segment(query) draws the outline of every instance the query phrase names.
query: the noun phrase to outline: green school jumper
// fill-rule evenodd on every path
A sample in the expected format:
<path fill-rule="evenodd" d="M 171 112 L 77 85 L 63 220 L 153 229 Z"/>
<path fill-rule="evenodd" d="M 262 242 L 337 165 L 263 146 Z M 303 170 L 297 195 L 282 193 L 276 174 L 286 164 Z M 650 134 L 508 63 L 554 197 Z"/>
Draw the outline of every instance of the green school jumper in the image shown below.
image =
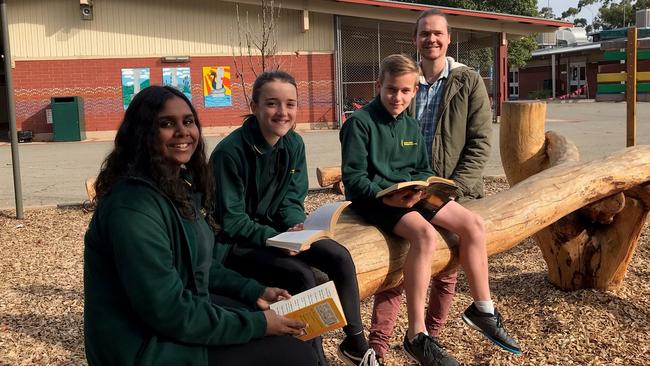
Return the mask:
<path fill-rule="evenodd" d="M 264 247 L 267 239 L 305 220 L 305 215 L 303 202 L 307 194 L 308 185 L 304 144 L 300 135 L 291 130 L 273 147 L 268 144 L 262 135 L 255 117 L 250 117 L 244 122 L 243 126 L 235 130 L 218 144 L 211 155 L 210 162 L 214 173 L 216 185 L 216 202 L 217 206 L 215 219 L 222 227 L 223 240 L 239 245 L 257 247 Z"/>
<path fill-rule="evenodd" d="M 130 178 L 116 184 L 108 195 L 100 201 L 85 236 L 84 265 L 84 325 L 86 357 L 90 365 L 208 365 L 207 346 L 241 344 L 265 336 L 266 322 L 263 312 L 218 307 L 211 303 L 208 292 L 235 298 L 253 306 L 264 289 L 260 284 L 222 266 L 220 260 L 212 260 L 223 255 L 222 245 L 215 245 L 212 231 L 200 214 L 194 220 L 182 218 L 173 203 L 152 184 L 144 179 Z"/>
<path fill-rule="evenodd" d="M 353 201 L 358 200 L 374 200 L 376 195 L 379 191 L 399 182 L 425 179 L 433 174 L 429 166 L 429 157 L 416 121 L 403 112 L 396 117 L 390 115 L 377 96 L 371 103 L 356 111 L 347 119 L 340 131 L 340 137 L 342 152 L 342 169 L 346 198 Z"/>

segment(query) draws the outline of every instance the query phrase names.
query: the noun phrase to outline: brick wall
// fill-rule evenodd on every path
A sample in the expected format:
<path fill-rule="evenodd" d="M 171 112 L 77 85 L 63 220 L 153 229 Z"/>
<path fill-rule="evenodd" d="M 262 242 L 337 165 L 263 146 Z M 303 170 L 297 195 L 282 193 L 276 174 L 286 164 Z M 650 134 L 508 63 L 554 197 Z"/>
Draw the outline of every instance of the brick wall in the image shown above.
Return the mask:
<path fill-rule="evenodd" d="M 46 110 L 50 104 L 50 98 L 54 96 L 81 96 L 84 101 L 86 131 L 116 131 L 124 112 L 122 104 L 121 68 L 150 68 L 151 85 L 160 85 L 162 81 L 162 67 L 191 67 L 192 101 L 204 126 L 208 127 L 235 126 L 241 124 L 242 116 L 248 112 L 240 82 L 235 79 L 233 60 L 229 55 L 224 57 L 192 57 L 190 62 L 181 64 L 162 64 L 159 58 L 136 58 L 18 61 L 13 73 L 16 96 L 16 117 L 18 130 L 31 130 L 36 133 L 52 133 L 51 125 L 46 124 Z M 334 62 L 332 54 L 280 56 L 278 62 L 282 69 L 289 71 L 298 81 L 299 105 L 298 123 L 321 123 L 333 121 L 335 112 L 334 79 Z M 216 108 L 205 108 L 203 99 L 202 66 L 231 66 L 232 80 L 232 107 Z M 253 74 L 248 71 L 246 83 L 249 88 L 254 80 Z"/>
<path fill-rule="evenodd" d="M 531 92 L 544 90 L 544 80 L 551 79 L 551 66 L 542 66 L 540 67 L 521 68 L 519 71 L 519 99 L 523 100 L 528 99 Z M 563 91 L 563 86 L 565 82 L 561 84 L 559 78 L 560 74 L 558 71 L 557 80 L 557 95 L 563 95 L 559 93 Z"/>
<path fill-rule="evenodd" d="M 588 98 L 594 99 L 596 97 L 597 87 L 598 62 L 587 62 L 586 67 L 588 87 Z"/>
<path fill-rule="evenodd" d="M 519 78 L 520 82 L 520 95 L 519 99 L 528 99 L 531 92 L 544 90 L 544 80 L 551 80 L 552 71 L 550 66 L 533 67 L 524 69 L 520 69 L 520 74 Z M 586 74 L 589 91 L 589 98 L 595 98 L 597 74 L 597 63 L 586 63 Z M 566 77 L 566 73 L 562 73 L 566 68 L 566 64 L 556 67 L 556 97 L 567 94 Z"/>

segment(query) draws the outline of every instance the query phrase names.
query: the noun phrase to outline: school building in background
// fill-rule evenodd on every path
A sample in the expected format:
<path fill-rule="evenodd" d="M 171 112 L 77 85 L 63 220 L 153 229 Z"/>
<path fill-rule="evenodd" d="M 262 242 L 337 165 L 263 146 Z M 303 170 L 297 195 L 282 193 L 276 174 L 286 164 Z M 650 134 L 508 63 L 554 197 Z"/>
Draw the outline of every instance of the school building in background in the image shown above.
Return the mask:
<path fill-rule="evenodd" d="M 620 101 L 624 99 L 626 65 L 625 52 L 628 28 L 601 30 L 588 35 L 584 28 L 576 27 L 557 30 L 552 33 L 545 33 L 537 35 L 537 42 L 540 48 L 532 53 L 532 57 L 524 67 L 509 69 L 509 99 L 594 99 L 598 101 Z M 636 11 L 636 24 L 638 43 L 637 72 L 638 76 L 637 101 L 650 101 L 650 40 L 650 9 Z"/>
<path fill-rule="evenodd" d="M 254 48 L 250 57 L 244 34 L 248 28 L 254 38 L 259 37 L 262 1 L 248 0 L 230 1 L 224 0 L 7 0 L 9 35 L 12 59 L 1 61 L 11 63 L 16 109 L 16 123 L 19 131 L 31 131 L 37 140 L 54 140 L 54 128 L 67 123 L 57 112 L 61 105 L 72 102 L 80 115 L 81 138 L 112 138 L 132 96 L 147 85 L 164 84 L 176 85 L 191 98 L 208 133 L 225 132 L 240 125 L 248 109 L 238 72 L 244 74 L 244 86 L 249 90 L 255 76 L 250 67 L 260 70 L 261 58 Z M 391 53 L 406 53 L 417 57 L 412 40 L 412 26 L 419 13 L 431 6 L 391 1 L 363 0 L 286 0 L 273 3 L 276 40 L 268 47 L 276 47 L 275 56 L 265 61 L 293 74 L 298 81 L 299 101 L 298 128 L 322 129 L 338 127 L 348 113 L 374 98 L 379 61 Z M 483 77 L 495 108 L 508 97 L 507 66 L 506 62 L 507 40 L 539 32 L 550 32 L 571 24 L 553 20 L 439 7 L 446 14 L 453 29 L 449 55 L 477 69 Z M 0 71 L 0 139 L 5 139 L 8 129 L 5 68 Z"/>

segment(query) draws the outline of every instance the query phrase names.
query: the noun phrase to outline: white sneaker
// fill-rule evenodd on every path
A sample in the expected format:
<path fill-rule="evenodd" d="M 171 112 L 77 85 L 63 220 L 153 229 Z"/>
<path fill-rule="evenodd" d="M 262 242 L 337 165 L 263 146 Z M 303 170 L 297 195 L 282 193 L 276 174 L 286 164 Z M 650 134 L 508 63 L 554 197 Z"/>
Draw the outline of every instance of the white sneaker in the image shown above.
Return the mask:
<path fill-rule="evenodd" d="M 374 349 L 370 348 L 365 353 L 363 358 L 359 364 L 359 366 L 379 366 L 376 355 Z"/>

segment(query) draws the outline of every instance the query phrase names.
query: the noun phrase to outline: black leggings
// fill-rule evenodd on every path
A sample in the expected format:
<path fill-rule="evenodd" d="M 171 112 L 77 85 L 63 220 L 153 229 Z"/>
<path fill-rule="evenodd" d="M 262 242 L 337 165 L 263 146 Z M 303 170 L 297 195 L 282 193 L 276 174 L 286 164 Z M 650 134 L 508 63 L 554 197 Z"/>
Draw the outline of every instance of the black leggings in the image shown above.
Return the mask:
<path fill-rule="evenodd" d="M 318 269 L 325 273 L 335 283 L 348 324 L 343 329 L 346 335 L 354 335 L 363 331 L 359 305 L 360 301 L 355 266 L 347 249 L 335 241 L 328 239 L 323 239 L 312 244 L 310 249 L 290 257 L 280 250 L 272 247 L 254 248 L 235 246 L 226 260 L 226 266 L 248 277 L 252 277 L 267 286 L 284 288 L 292 294 L 298 293 L 316 286 L 316 279 L 310 266 Z"/>
<path fill-rule="evenodd" d="M 211 347 L 208 348 L 208 366 L 256 366 L 260 365 L 279 366 L 289 365 L 295 366 L 318 365 L 317 357 L 310 343 L 301 341 L 294 337 L 288 336 L 268 336 L 260 339 L 253 340 L 245 344 Z M 235 300 L 226 297 L 211 295 L 212 303 L 222 306 L 250 309 L 250 308 Z"/>
<path fill-rule="evenodd" d="M 212 347 L 208 349 L 208 366 L 257 366 L 261 365 L 276 366 L 310 366 L 318 364 L 317 358 L 311 345 L 294 337 L 286 336 L 269 336 L 244 344 L 228 346 Z"/>

